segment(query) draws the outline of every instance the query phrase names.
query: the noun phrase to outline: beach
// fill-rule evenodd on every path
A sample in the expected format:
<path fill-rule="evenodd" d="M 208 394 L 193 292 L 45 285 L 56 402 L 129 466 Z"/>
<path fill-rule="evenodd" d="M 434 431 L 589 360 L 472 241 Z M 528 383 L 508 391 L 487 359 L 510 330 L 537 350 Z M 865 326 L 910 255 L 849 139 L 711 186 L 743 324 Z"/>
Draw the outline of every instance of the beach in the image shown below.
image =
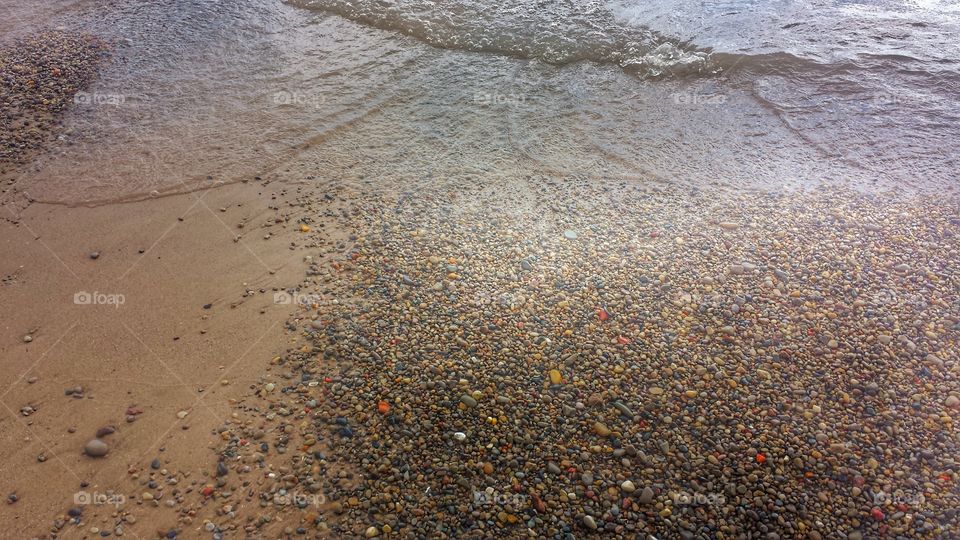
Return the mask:
<path fill-rule="evenodd" d="M 791 96 L 760 54 L 735 61 L 662 33 L 668 13 L 590 5 L 542 11 L 580 40 L 566 43 L 548 28 L 526 40 L 541 11 L 487 12 L 467 1 L 444 13 L 414 2 L 415 20 L 401 4 L 375 9 L 365 2 L 107 5 L 67 0 L 42 9 L 11 5 L 17 25 L 3 45 L 2 219 L 0 226 L 2 416 L 0 538 L 374 538 L 951 538 L 960 534 L 956 415 L 960 414 L 960 212 L 947 102 L 900 93 L 847 94 L 817 108 L 808 83 L 856 76 L 796 62 Z M 947 69 L 928 75 L 941 86 L 954 79 Z"/>

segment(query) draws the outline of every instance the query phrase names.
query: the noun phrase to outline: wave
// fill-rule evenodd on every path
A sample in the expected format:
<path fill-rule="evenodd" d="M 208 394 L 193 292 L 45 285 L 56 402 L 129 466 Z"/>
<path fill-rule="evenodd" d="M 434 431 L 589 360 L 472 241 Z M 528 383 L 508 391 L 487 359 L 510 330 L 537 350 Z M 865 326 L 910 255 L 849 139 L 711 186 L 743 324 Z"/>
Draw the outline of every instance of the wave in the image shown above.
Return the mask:
<path fill-rule="evenodd" d="M 364 25 L 401 33 L 438 48 L 495 54 L 539 61 L 554 65 L 562 65 L 583 61 L 617 65 L 638 76 L 654 77 L 694 75 L 711 72 L 710 52 L 645 28 L 626 25 L 617 21 L 604 2 L 593 1 L 505 0 L 494 5 L 480 0 L 289 0 L 292 5 L 335 14 Z"/>

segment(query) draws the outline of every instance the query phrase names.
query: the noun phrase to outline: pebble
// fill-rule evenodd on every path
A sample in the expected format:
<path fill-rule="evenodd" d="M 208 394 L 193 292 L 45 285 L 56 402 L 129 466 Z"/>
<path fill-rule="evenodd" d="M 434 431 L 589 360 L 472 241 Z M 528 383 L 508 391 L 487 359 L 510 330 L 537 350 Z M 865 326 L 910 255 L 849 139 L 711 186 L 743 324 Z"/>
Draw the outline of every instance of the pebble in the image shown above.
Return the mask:
<path fill-rule="evenodd" d="M 85 445 L 84 452 L 87 455 L 91 457 L 104 457 L 109 451 L 109 447 L 105 442 L 97 438 L 94 438 Z"/>
<path fill-rule="evenodd" d="M 57 30 L 49 30 L 28 35 L 0 46 L 0 65 L 4 74 L 3 96 L 0 100 L 0 164 L 25 163 L 38 151 L 54 140 L 63 129 L 62 115 L 72 105 L 78 93 L 88 88 L 95 78 L 99 67 L 109 52 L 109 47 L 105 42 L 87 34 Z"/>
<path fill-rule="evenodd" d="M 618 411 L 621 414 L 628 419 L 632 419 L 635 415 L 631 409 L 621 402 L 617 401 L 613 405 Z"/>
<path fill-rule="evenodd" d="M 244 504 L 233 522 L 256 531 L 261 507 L 249 500 L 273 501 L 278 489 L 322 491 L 342 520 L 321 520 L 335 536 L 357 536 L 368 529 L 400 537 L 569 537 L 575 534 L 667 538 L 814 538 L 870 530 L 870 534 L 915 538 L 956 527 L 960 495 L 950 487 L 957 465 L 953 433 L 958 392 L 953 382 L 957 279 L 950 263 L 960 249 L 952 207 L 930 200 L 921 206 L 838 190 L 742 195 L 691 194 L 682 190 L 591 181 L 531 182 L 525 191 L 536 211 L 511 206 L 508 187 L 451 179 L 449 189 L 416 191 L 400 198 L 367 193 L 341 219 L 356 237 L 342 252 L 330 247 L 336 265 L 313 274 L 300 286 L 354 301 L 301 309 L 290 322 L 304 342 L 278 358 L 262 376 L 279 382 L 240 403 L 221 435 L 218 461 L 230 464 L 229 475 L 215 479 L 217 505 Z M 887 505 L 879 522 L 871 498 L 879 489 L 924 495 L 929 503 L 903 512 L 916 518 L 909 526 Z M 311 531 L 294 504 L 274 518 Z M 580 231 L 584 239 L 574 242 L 557 231 Z M 865 236 L 861 223 L 877 223 L 881 228 Z M 737 222 L 736 229 L 702 225 Z M 909 260 L 911 269 L 901 274 L 895 267 Z"/>

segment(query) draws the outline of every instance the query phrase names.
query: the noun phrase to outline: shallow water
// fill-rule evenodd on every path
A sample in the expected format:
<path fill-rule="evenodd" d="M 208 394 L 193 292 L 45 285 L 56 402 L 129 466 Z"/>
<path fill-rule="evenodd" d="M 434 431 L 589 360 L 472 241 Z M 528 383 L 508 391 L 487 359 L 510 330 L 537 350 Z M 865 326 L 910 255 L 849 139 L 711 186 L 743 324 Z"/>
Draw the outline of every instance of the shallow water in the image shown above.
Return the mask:
<path fill-rule="evenodd" d="M 182 0 L 116 2 L 68 1 L 28 5 L 3 0 L 3 9 L 12 14 L 0 27 L 7 39 L 41 28 L 62 27 L 96 33 L 117 41 L 116 55 L 94 88 L 79 97 L 55 150 L 24 173 L 18 184 L 34 199 L 71 204 L 94 203 L 183 191 L 259 175 L 281 174 L 296 160 L 315 178 L 356 178 L 400 185 L 453 176 L 522 176 L 539 173 L 718 186 L 776 188 L 825 182 L 844 185 L 942 189 L 956 185 L 960 134 L 957 9 L 946 3 L 673 1 L 652 5 L 629 2 L 512 0 L 492 6 L 478 1 L 298 0 L 291 4 L 245 0 L 228 3 Z"/>

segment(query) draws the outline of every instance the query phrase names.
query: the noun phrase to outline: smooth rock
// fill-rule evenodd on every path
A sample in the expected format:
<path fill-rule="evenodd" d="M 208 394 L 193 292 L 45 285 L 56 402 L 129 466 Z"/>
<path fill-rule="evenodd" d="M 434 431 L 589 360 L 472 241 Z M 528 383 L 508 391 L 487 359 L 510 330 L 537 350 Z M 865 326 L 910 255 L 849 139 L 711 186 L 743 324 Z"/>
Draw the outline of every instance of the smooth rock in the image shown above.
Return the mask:
<path fill-rule="evenodd" d="M 84 452 L 87 455 L 91 457 L 104 457 L 109 451 L 109 447 L 104 441 L 94 438 L 85 445 Z"/>

